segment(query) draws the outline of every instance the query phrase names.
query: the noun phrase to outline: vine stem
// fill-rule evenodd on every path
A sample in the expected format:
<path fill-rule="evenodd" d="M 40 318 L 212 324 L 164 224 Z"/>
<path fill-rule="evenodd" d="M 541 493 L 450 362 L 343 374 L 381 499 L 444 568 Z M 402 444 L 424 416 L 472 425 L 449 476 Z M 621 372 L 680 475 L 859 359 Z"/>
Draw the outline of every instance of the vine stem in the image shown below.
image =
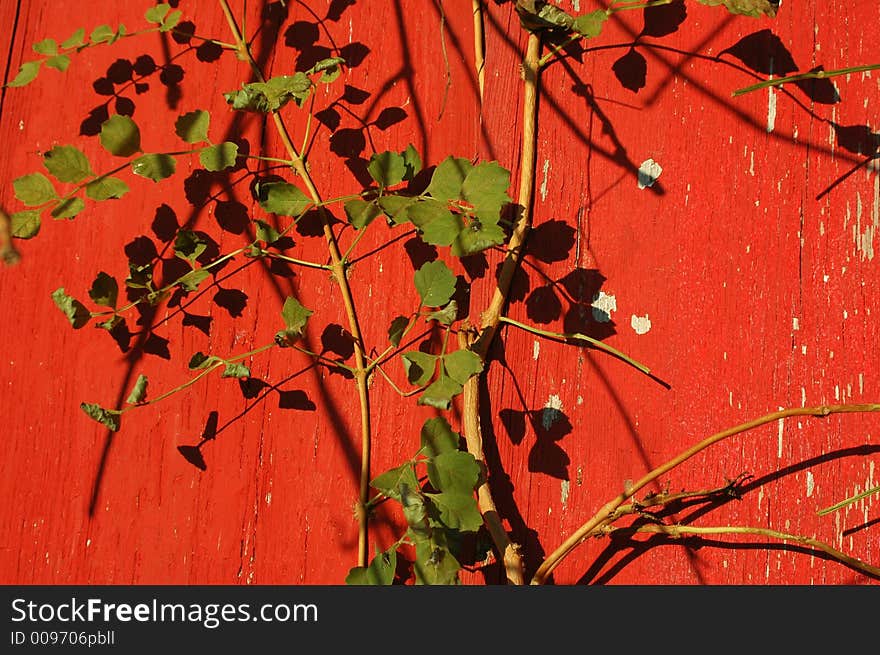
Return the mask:
<path fill-rule="evenodd" d="M 874 566 L 840 551 L 825 543 L 814 538 L 782 532 L 766 528 L 747 526 L 701 526 L 654 524 L 647 524 L 632 528 L 609 528 L 605 532 L 631 532 L 661 534 L 676 538 L 688 535 L 708 535 L 741 534 L 762 536 L 787 542 L 798 543 L 823 552 L 835 559 L 855 569 L 876 577 L 880 577 L 880 567 Z"/>
<path fill-rule="evenodd" d="M 501 322 L 501 314 L 508 297 L 514 274 L 520 262 L 524 243 L 531 225 L 531 208 L 535 176 L 538 81 L 541 40 L 537 33 L 529 33 L 522 69 L 524 84 L 521 165 L 518 202 L 521 212 L 507 246 L 507 252 L 493 297 L 481 317 L 481 330 L 478 338 L 472 340 L 462 332 L 459 337 L 462 347 L 468 346 L 485 363 L 489 348 Z M 478 488 L 478 505 L 496 548 L 503 560 L 507 581 L 512 584 L 522 585 L 525 580 L 524 568 L 519 546 L 512 542 L 503 527 L 487 481 Z M 469 452 L 479 461 L 484 463 L 482 432 L 479 417 L 479 386 L 481 376 L 473 376 L 465 383 L 463 391 L 463 430 Z"/>
<path fill-rule="evenodd" d="M 341 254 L 330 220 L 315 184 L 278 111 L 272 111 L 272 118 L 282 142 L 292 161 L 291 167 L 301 178 L 308 192 L 316 204 L 322 223 L 322 227 L 331 261 L 328 267 L 340 290 L 350 332 L 353 338 L 355 362 L 354 375 L 360 404 L 361 424 L 361 465 L 359 477 L 359 497 L 356 512 L 359 527 L 358 540 L 358 566 L 367 567 L 369 559 L 368 536 L 368 512 L 370 472 L 371 442 L 370 409 L 365 348 L 349 283 L 346 274 L 346 264 Z M 255 75 L 261 82 L 265 79 L 238 27 L 227 0 L 218 0 L 239 50 L 239 55 L 249 63 Z"/>
<path fill-rule="evenodd" d="M 473 25 L 474 39 L 474 63 L 477 76 L 478 86 L 481 104 L 483 99 L 485 76 L 484 72 L 485 60 L 485 41 L 483 15 L 482 0 L 472 0 Z"/>
<path fill-rule="evenodd" d="M 774 412 L 719 432 L 701 441 L 650 472 L 600 508 L 598 512 L 578 529 L 546 558 L 536 571 L 531 581 L 533 585 L 543 584 L 552 572 L 582 541 L 588 537 L 602 524 L 625 502 L 643 488 L 705 449 L 728 438 L 772 422 L 794 416 L 809 416 L 824 417 L 832 414 L 880 412 L 880 403 L 872 403 L 790 408 Z"/>
<path fill-rule="evenodd" d="M 732 92 L 732 97 L 737 97 L 764 88 L 780 86 L 788 83 L 812 79 L 823 79 L 848 74 L 859 72 L 865 72 L 880 69 L 880 64 L 870 64 L 828 71 L 820 70 L 767 80 L 755 84 Z"/>

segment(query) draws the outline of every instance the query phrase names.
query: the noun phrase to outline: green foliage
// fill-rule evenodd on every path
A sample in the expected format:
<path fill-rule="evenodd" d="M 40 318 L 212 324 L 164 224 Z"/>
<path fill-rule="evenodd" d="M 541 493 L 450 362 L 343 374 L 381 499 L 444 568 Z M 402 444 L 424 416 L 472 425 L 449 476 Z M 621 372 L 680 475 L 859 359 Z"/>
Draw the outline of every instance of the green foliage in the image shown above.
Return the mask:
<path fill-rule="evenodd" d="M 312 89 L 311 79 L 304 73 L 298 72 L 293 75 L 285 75 L 274 77 L 264 82 L 245 83 L 240 90 L 224 93 L 224 97 L 232 109 L 262 113 L 276 112 L 293 99 L 300 107 L 308 97 Z"/>
<path fill-rule="evenodd" d="M 89 297 L 98 305 L 113 308 L 117 306 L 118 292 L 118 283 L 113 277 L 104 272 L 100 272 L 93 282 L 89 292 Z"/>
<path fill-rule="evenodd" d="M 775 17 L 780 3 L 779 1 L 773 2 L 769 0 L 696 0 L 701 4 L 709 6 L 723 6 L 728 9 L 731 13 L 753 17 L 760 17 L 762 16 Z"/>
<path fill-rule="evenodd" d="M 311 200 L 295 185 L 282 182 L 270 182 L 257 185 L 256 190 L 260 206 L 267 212 L 285 216 L 298 216 L 305 212 L 312 204 Z"/>
<path fill-rule="evenodd" d="M 147 393 L 148 379 L 146 375 L 140 373 L 126 401 L 129 404 L 135 405 L 144 402 Z"/>
<path fill-rule="evenodd" d="M 34 237 L 39 233 L 41 225 L 40 213 L 37 211 L 27 210 L 14 213 L 10 217 L 11 226 L 10 227 L 11 234 L 14 238 L 25 239 L 30 239 Z"/>
<path fill-rule="evenodd" d="M 101 424 L 113 432 L 119 431 L 121 421 L 120 412 L 117 410 L 112 410 L 104 408 L 99 405 L 90 403 L 82 402 L 80 407 L 89 417 Z"/>
<path fill-rule="evenodd" d="M 403 538 L 371 561 L 368 567 L 353 567 L 346 579 L 346 584 L 391 584 L 398 566 L 397 554 L 402 546 L 409 546 L 414 555 L 410 574 L 417 584 L 457 584 L 461 567 L 459 545 L 462 533 L 476 533 L 482 526 L 483 520 L 475 498 L 475 490 L 483 481 L 482 468 L 471 454 L 458 449 L 460 438 L 445 418 L 438 417 L 426 420 L 421 431 L 421 448 L 415 458 L 374 478 L 370 486 L 381 494 L 373 503 L 385 497 L 398 503 L 408 527 Z M 425 470 L 428 479 L 426 483 L 420 482 L 419 470 Z"/>
<path fill-rule="evenodd" d="M 128 185 L 122 180 L 118 178 L 110 176 L 102 176 L 87 184 L 85 188 L 87 197 L 93 200 L 99 201 L 122 198 L 129 190 Z"/>
<path fill-rule="evenodd" d="M 37 206 L 46 204 L 57 197 L 56 191 L 50 180 L 40 173 L 33 173 L 17 178 L 13 183 L 15 197 L 27 206 Z"/>
<path fill-rule="evenodd" d="M 181 115 L 175 123 L 175 132 L 181 139 L 188 143 L 193 144 L 207 141 L 210 122 L 210 116 L 209 112 L 202 110 L 194 110 L 194 111 Z"/>
<path fill-rule="evenodd" d="M 75 183 L 80 182 L 93 173 L 90 165 L 84 153 L 74 146 L 66 145 L 54 147 L 43 155 L 43 163 L 48 172 L 60 182 Z"/>
<path fill-rule="evenodd" d="M 210 146 L 202 150 L 199 156 L 202 166 L 209 171 L 220 171 L 235 166 L 238 155 L 238 145 L 231 142 L 225 142 L 220 144 Z"/>
<path fill-rule="evenodd" d="M 140 151 L 140 131 L 137 125 L 130 117 L 122 115 L 114 115 L 102 124 L 100 135 L 100 142 L 107 151 L 116 156 L 128 157 Z"/>
<path fill-rule="evenodd" d="M 282 309 L 282 318 L 286 327 L 275 334 L 275 343 L 283 347 L 286 347 L 291 345 L 301 338 L 307 324 L 309 318 L 314 312 L 303 306 L 296 298 L 290 296 L 285 299 Z"/>
<path fill-rule="evenodd" d="M 87 308 L 79 301 L 65 293 L 65 289 L 62 287 L 55 290 L 51 296 L 55 304 L 65 315 L 74 329 L 79 329 L 86 325 L 90 319 L 91 315 Z"/>
<path fill-rule="evenodd" d="M 426 306 L 437 307 L 444 305 L 450 300 L 455 291 L 456 277 L 442 260 L 424 263 L 414 274 L 414 282 L 422 304 Z"/>
<path fill-rule="evenodd" d="M 156 153 L 154 154 L 145 154 L 132 161 L 131 165 L 131 169 L 134 174 L 157 182 L 169 177 L 175 173 L 176 167 L 176 161 L 173 156 L 166 154 Z"/>
<path fill-rule="evenodd" d="M 145 14 L 145 18 L 149 23 L 158 24 L 160 32 L 167 32 L 174 28 L 180 21 L 182 14 L 180 10 L 171 11 L 170 5 L 164 3 L 149 8 Z"/>

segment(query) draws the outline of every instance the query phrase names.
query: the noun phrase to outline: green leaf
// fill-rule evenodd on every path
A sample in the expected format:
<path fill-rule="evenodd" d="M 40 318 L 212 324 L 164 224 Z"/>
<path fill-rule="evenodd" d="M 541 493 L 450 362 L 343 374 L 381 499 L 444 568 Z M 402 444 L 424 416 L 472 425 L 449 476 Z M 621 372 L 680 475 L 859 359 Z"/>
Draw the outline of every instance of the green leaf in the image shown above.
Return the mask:
<path fill-rule="evenodd" d="M 402 358 L 404 369 L 406 373 L 408 381 L 415 386 L 421 386 L 426 384 L 435 376 L 437 356 L 419 351 L 411 351 L 402 354 Z"/>
<path fill-rule="evenodd" d="M 104 122 L 101 127 L 100 138 L 101 145 L 110 153 L 117 156 L 128 157 L 140 151 L 140 132 L 138 126 L 130 117 L 123 115 L 114 115 Z"/>
<path fill-rule="evenodd" d="M 175 10 L 168 15 L 163 21 L 159 31 L 162 32 L 167 32 L 171 30 L 178 25 L 181 19 L 182 15 L 182 11 L 178 10 Z"/>
<path fill-rule="evenodd" d="M 85 203 L 80 197 L 71 197 L 60 202 L 55 206 L 51 212 L 52 217 L 57 219 L 64 218 L 73 218 L 85 208 Z"/>
<path fill-rule="evenodd" d="M 181 139 L 187 143 L 193 144 L 207 141 L 210 122 L 210 116 L 209 112 L 202 110 L 195 110 L 180 116 L 175 123 L 175 132 Z"/>
<path fill-rule="evenodd" d="M 198 350 L 197 352 L 192 355 L 188 363 L 188 368 L 191 370 L 205 369 L 218 358 L 207 355 Z"/>
<path fill-rule="evenodd" d="M 416 583 L 420 585 L 458 585 L 458 572 L 461 566 L 454 556 L 447 548 L 439 546 L 427 539 L 416 543 L 416 560 L 413 566 L 414 574 Z"/>
<path fill-rule="evenodd" d="M 452 398 L 462 392 L 464 387 L 446 375 L 442 375 L 426 389 L 418 399 L 417 404 L 430 406 L 443 410 L 448 410 L 450 406 Z"/>
<path fill-rule="evenodd" d="M 176 256 L 192 263 L 207 249 L 207 242 L 201 234 L 190 230 L 180 230 L 176 236 L 173 246 L 173 249 Z"/>
<path fill-rule="evenodd" d="M 456 450 L 442 453 L 431 459 L 427 464 L 428 476 L 432 486 L 439 491 L 471 496 L 481 477 L 481 469 L 474 456 L 467 452 Z"/>
<path fill-rule="evenodd" d="M 511 198 L 507 194 L 507 190 L 510 184 L 510 172 L 495 162 L 482 162 L 470 170 L 462 183 L 461 192 L 461 197 L 480 211 L 496 212 L 507 203 L 511 202 Z"/>
<path fill-rule="evenodd" d="M 412 180 L 416 174 L 420 172 L 423 164 L 420 156 L 418 152 L 412 144 L 409 144 L 405 151 L 401 152 L 404 162 L 405 174 L 404 172 L 403 180 L 408 181 Z"/>
<path fill-rule="evenodd" d="M 163 154 L 146 154 L 134 160 L 131 164 L 132 172 L 137 175 L 157 182 L 161 180 L 169 177 L 175 173 L 176 165 L 176 160 L 171 155 Z"/>
<path fill-rule="evenodd" d="M 780 3 L 767 0 L 696 0 L 700 3 L 709 6 L 717 6 L 722 5 L 728 9 L 731 13 L 753 17 L 759 17 L 763 15 L 770 17 L 775 17 Z"/>
<path fill-rule="evenodd" d="M 40 54 L 51 56 L 58 54 L 58 45 L 55 39 L 48 38 L 36 43 L 32 47 L 34 51 Z"/>
<path fill-rule="evenodd" d="M 200 162 L 206 170 L 214 172 L 219 171 L 235 166 L 238 154 L 238 145 L 232 142 L 223 142 L 221 144 L 210 146 L 202 150 L 199 155 Z"/>
<path fill-rule="evenodd" d="M 129 404 L 138 404 L 144 401 L 147 392 L 148 382 L 147 375 L 141 374 L 138 377 L 132 390 L 126 401 Z"/>
<path fill-rule="evenodd" d="M 404 316 L 396 316 L 393 320 L 388 330 L 388 337 L 389 341 L 395 348 L 398 347 L 405 331 L 410 321 L 408 317 Z"/>
<path fill-rule="evenodd" d="M 402 181 L 406 172 L 405 160 L 402 155 L 394 152 L 387 151 L 372 155 L 368 164 L 367 169 L 372 178 L 383 188 L 395 185 Z"/>
<path fill-rule="evenodd" d="M 399 492 L 399 500 L 402 506 L 404 516 L 414 535 L 418 538 L 426 538 L 431 532 L 428 520 L 428 514 L 424 496 L 419 489 L 418 485 L 412 486 L 407 482 L 400 482 L 398 486 Z"/>
<path fill-rule="evenodd" d="M 441 203 L 437 201 L 428 200 L 415 203 L 407 207 L 406 212 L 409 219 L 419 230 L 422 240 L 429 244 L 447 246 L 453 243 L 463 228 L 460 218 L 454 215 Z"/>
<path fill-rule="evenodd" d="M 41 59 L 36 61 L 26 62 L 21 65 L 16 76 L 7 86 L 10 87 L 22 87 L 33 81 L 38 75 L 42 63 Z"/>
<path fill-rule="evenodd" d="M 483 526 L 483 520 L 473 493 L 463 493 L 454 491 L 435 494 L 426 494 L 431 501 L 439 510 L 441 520 L 447 527 L 464 532 L 476 532 Z"/>
<path fill-rule="evenodd" d="M 401 484 L 404 489 L 417 489 L 419 485 L 413 466 L 410 462 L 404 464 L 389 470 L 376 477 L 371 481 L 370 486 L 385 496 L 400 501 L 402 497 L 401 494 Z"/>
<path fill-rule="evenodd" d="M 311 82 L 307 75 L 301 72 L 297 72 L 292 76 L 278 76 L 263 82 L 243 84 L 241 89 L 235 91 L 224 93 L 224 97 L 233 109 L 265 113 L 278 110 L 293 98 L 300 106 L 307 99 L 311 89 Z"/>
<path fill-rule="evenodd" d="M 383 552 L 377 554 L 371 561 L 368 567 L 356 567 L 351 569 L 345 580 L 347 585 L 363 585 L 386 586 L 392 584 L 397 566 L 397 547 L 396 545 Z"/>
<path fill-rule="evenodd" d="M 448 421 L 443 417 L 436 417 L 426 420 L 421 430 L 421 449 L 428 457 L 432 459 L 443 453 L 459 451 L 460 434 L 453 431 Z"/>
<path fill-rule="evenodd" d="M 474 220 L 471 224 L 461 230 L 452 245 L 451 252 L 455 257 L 463 257 L 481 252 L 493 246 L 503 244 L 507 237 L 503 229 L 496 223 Z"/>
<path fill-rule="evenodd" d="M 483 368 L 482 362 L 477 354 L 469 350 L 458 350 L 445 355 L 443 363 L 447 373 L 452 379 L 461 384 L 465 384 L 470 377 L 479 373 Z"/>
<path fill-rule="evenodd" d="M 454 200 L 460 197 L 463 182 L 472 168 L 471 163 L 466 159 L 449 156 L 440 163 L 436 168 L 426 192 L 436 199 L 441 200 Z"/>
<path fill-rule="evenodd" d="M 572 24 L 571 29 L 575 32 L 586 38 L 595 38 L 600 34 L 604 24 L 609 18 L 609 14 L 604 10 L 597 10 L 587 14 L 576 16 Z"/>
<path fill-rule="evenodd" d="M 301 334 L 304 330 L 308 319 L 314 312 L 306 308 L 294 297 L 288 295 L 282 308 L 282 315 L 286 328 L 289 330 L 295 331 Z"/>
<path fill-rule="evenodd" d="M 437 260 L 422 265 L 414 274 L 414 283 L 421 299 L 422 305 L 430 307 L 439 307 L 447 304 L 455 292 L 456 282 L 456 277 L 443 261 Z"/>
<path fill-rule="evenodd" d="M 61 54 L 51 57 L 46 60 L 46 66 L 64 72 L 68 69 L 71 61 L 69 56 Z"/>
<path fill-rule="evenodd" d="M 345 203 L 344 210 L 348 219 L 350 224 L 356 229 L 362 229 L 368 225 L 378 216 L 383 212 L 376 204 L 359 199 L 354 199 Z"/>
<path fill-rule="evenodd" d="M 257 226 L 256 231 L 256 238 L 263 241 L 268 245 L 270 245 L 279 239 L 281 235 L 273 226 L 261 220 L 254 220 Z"/>
<path fill-rule="evenodd" d="M 345 59 L 341 57 L 333 57 L 329 58 L 326 58 L 319 61 L 305 73 L 309 74 L 313 74 L 335 68 L 345 63 Z"/>
<path fill-rule="evenodd" d="M 85 31 L 83 28 L 79 28 L 67 39 L 61 43 L 61 48 L 64 49 L 79 48 L 85 44 Z"/>
<path fill-rule="evenodd" d="M 109 410 L 102 407 L 100 405 L 82 402 L 80 407 L 89 417 L 100 423 L 112 431 L 117 432 L 120 428 L 120 413 L 116 410 Z"/>
<path fill-rule="evenodd" d="M 260 184 L 257 189 L 259 205 L 267 212 L 286 216 L 298 216 L 314 203 L 297 187 L 291 184 L 282 182 L 271 182 L 264 184 Z"/>
<path fill-rule="evenodd" d="M 286 328 L 276 334 L 275 341 L 281 345 L 289 345 L 301 337 L 307 324 L 308 319 L 314 312 L 306 308 L 294 297 L 288 296 L 285 301 L 282 308 L 282 315 Z"/>
<path fill-rule="evenodd" d="M 161 24 L 170 10 L 171 9 L 170 5 L 166 3 L 162 3 L 147 9 L 144 15 L 145 18 L 148 22 L 156 24 Z"/>
<path fill-rule="evenodd" d="M 116 32 L 108 25 L 99 25 L 91 32 L 90 39 L 91 43 L 111 43 L 116 40 L 117 36 Z"/>
<path fill-rule="evenodd" d="M 90 319 L 90 314 L 88 310 L 84 305 L 74 298 L 66 294 L 64 288 L 62 287 L 55 290 L 51 295 L 55 304 L 66 316 L 74 329 L 79 329 L 86 325 Z"/>
<path fill-rule="evenodd" d="M 18 178 L 13 181 L 13 185 L 15 197 L 27 206 L 36 206 L 44 204 L 56 198 L 57 194 L 50 180 L 41 173 L 33 173 Z"/>
<path fill-rule="evenodd" d="M 56 146 L 43 154 L 43 163 L 51 175 L 62 182 L 76 183 L 81 181 L 93 173 L 86 157 L 80 150 L 73 146 L 65 146 Z"/>
<path fill-rule="evenodd" d="M 227 363 L 221 377 L 248 378 L 251 374 L 250 369 L 245 364 L 238 362 L 234 362 L 230 363 Z"/>
<path fill-rule="evenodd" d="M 10 215 L 10 225 L 12 237 L 22 239 L 30 239 L 36 236 L 39 232 L 41 224 L 40 212 L 35 210 L 28 210 L 17 212 Z"/>
<path fill-rule="evenodd" d="M 104 201 L 110 199 L 118 199 L 124 196 L 129 191 L 129 187 L 125 182 L 118 178 L 107 176 L 98 178 L 86 186 L 86 194 L 90 199 L 98 201 Z"/>
<path fill-rule="evenodd" d="M 126 323 L 123 317 L 115 314 L 103 322 L 96 323 L 96 327 L 99 328 L 104 329 L 108 331 L 112 331 L 117 325 Z"/>
<path fill-rule="evenodd" d="M 380 197 L 377 202 L 379 206 L 393 224 L 398 225 L 406 223 L 410 220 L 406 209 L 418 201 L 416 198 L 394 195 L 388 195 Z"/>
<path fill-rule="evenodd" d="M 452 300 L 443 308 L 427 314 L 427 320 L 435 320 L 444 325 L 451 325 L 456 320 L 458 313 L 458 306 L 456 300 Z"/>
<path fill-rule="evenodd" d="M 101 306 L 115 308 L 117 303 L 118 295 L 118 283 L 112 276 L 102 271 L 97 276 L 93 282 L 89 291 L 89 295 L 93 302 Z"/>
<path fill-rule="evenodd" d="M 188 292 L 192 292 L 196 291 L 201 283 L 211 275 L 210 271 L 204 268 L 200 268 L 189 272 L 180 278 L 179 278 L 178 282 L 181 288 Z"/>

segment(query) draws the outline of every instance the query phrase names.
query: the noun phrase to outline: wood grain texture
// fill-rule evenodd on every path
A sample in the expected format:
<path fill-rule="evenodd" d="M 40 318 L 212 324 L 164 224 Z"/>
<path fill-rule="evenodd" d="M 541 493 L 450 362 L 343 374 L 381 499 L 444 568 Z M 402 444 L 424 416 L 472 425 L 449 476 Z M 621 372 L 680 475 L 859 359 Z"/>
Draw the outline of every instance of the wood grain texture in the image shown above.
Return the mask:
<path fill-rule="evenodd" d="M 622 487 L 709 434 L 782 407 L 879 400 L 880 179 L 877 156 L 880 75 L 863 73 L 732 98 L 732 91 L 773 75 L 874 63 L 880 7 L 868 1 L 837 6 L 806 0 L 784 4 L 775 20 L 737 17 L 691 2 L 660 10 L 621 12 L 581 56 L 551 63 L 542 76 L 534 230 L 508 315 L 547 330 L 586 332 L 648 365 L 669 388 L 598 351 L 549 341 L 507 326 L 501 333 L 486 379 L 481 415 L 497 507 L 526 555 L 528 572 Z M 124 415 L 122 430 L 111 437 L 77 408 L 82 401 L 119 406 L 139 373 L 148 374 L 152 397 L 188 379 L 187 360 L 197 349 L 226 357 L 272 341 L 287 294 L 316 310 L 306 340 L 314 351 L 333 346 L 334 325 L 346 325 L 336 287 L 324 272 L 293 267 L 293 274 L 239 257 L 180 309 L 163 305 L 134 332 L 125 348 L 91 326 L 74 332 L 49 297 L 60 286 L 82 300 L 99 270 L 124 280 L 132 253 L 171 260 L 168 225 L 202 230 L 226 253 L 251 241 L 251 218 L 267 218 L 250 195 L 247 171 L 205 177 L 196 158 L 179 157 L 177 175 L 160 186 L 133 176 L 125 199 L 89 206 L 75 221 L 45 221 L 37 239 L 17 242 L 23 260 L 0 271 L 0 407 L 5 445 L 0 472 L 0 579 L 3 583 L 180 584 L 337 584 L 355 562 L 357 545 L 358 406 L 352 383 L 290 350 L 277 350 L 249 361 L 257 385 L 213 377 L 157 405 Z M 328 111 L 309 152 L 311 171 L 325 198 L 353 192 L 370 153 L 414 144 L 431 166 L 448 155 L 499 160 L 517 178 L 521 91 L 518 64 L 526 39 L 509 4 L 486 3 L 486 87 L 482 107 L 474 73 L 470 2 L 317 2 L 247 3 L 256 56 L 270 74 L 288 73 L 336 47 L 354 64 L 317 95 L 315 109 Z M 98 144 L 88 113 L 106 102 L 109 114 L 132 109 L 147 150 L 180 149 L 172 128 L 177 115 L 200 107 L 212 111 L 211 140 L 244 139 L 271 156 L 282 156 L 281 144 L 258 116 L 231 113 L 220 95 L 249 78 L 246 64 L 225 53 L 219 66 L 200 60 L 193 48 L 154 34 L 80 52 L 65 75 L 46 69 L 30 87 L 6 90 L 0 118 L 0 204 L 17 212 L 11 180 L 41 168 L 40 154 L 57 144 L 77 143 L 99 171 L 117 164 Z M 877 565 L 877 495 L 823 518 L 815 511 L 877 484 L 880 417 L 851 415 L 787 421 L 730 439 L 672 472 L 662 483 L 671 490 L 712 488 L 747 471 L 743 497 L 710 510 L 684 509 L 676 518 L 698 525 L 753 525 L 819 538 Z M 872 584 L 877 582 L 810 552 L 757 539 L 676 540 L 645 535 L 631 541 L 594 540 L 583 545 L 555 571 L 556 584 Z M 25 0 L 0 6 L 2 68 L 14 75 L 36 41 L 104 23 L 140 27 L 146 3 L 90 2 L 86 13 L 76 4 Z M 354 265 L 351 276 L 367 344 L 382 351 L 391 318 L 412 310 L 412 271 L 424 255 L 407 236 Z M 420 424 L 434 412 L 399 399 L 379 377 L 373 383 L 374 471 L 380 472 L 416 452 Z M 458 264 L 440 253 L 473 287 L 467 309 L 475 320 L 490 297 L 499 253 Z M 181 1 L 179 7 L 201 34 L 228 39 L 223 15 L 212 1 Z M 122 76 L 106 96 L 108 68 L 144 56 L 158 66 L 134 86 Z M 293 256 L 322 263 L 327 258 L 321 239 L 301 224 Z M 378 548 L 395 541 L 400 517 L 382 506 L 372 533 Z M 177 448 L 198 445 L 214 411 L 217 435 L 199 448 L 207 469 L 188 463 Z M 389 233 L 377 224 L 357 246 L 361 254 L 382 246 Z M 654 186 L 640 188 L 638 170 L 650 159 L 663 169 Z M 493 564 L 463 576 L 466 583 L 498 582 L 498 567 Z M 303 134 L 303 114 L 284 111 L 294 135 Z M 560 6 L 590 12 L 598 3 L 565 1 Z M 388 374 L 405 379 L 397 361 Z M 343 249 L 354 235 L 342 230 Z"/>

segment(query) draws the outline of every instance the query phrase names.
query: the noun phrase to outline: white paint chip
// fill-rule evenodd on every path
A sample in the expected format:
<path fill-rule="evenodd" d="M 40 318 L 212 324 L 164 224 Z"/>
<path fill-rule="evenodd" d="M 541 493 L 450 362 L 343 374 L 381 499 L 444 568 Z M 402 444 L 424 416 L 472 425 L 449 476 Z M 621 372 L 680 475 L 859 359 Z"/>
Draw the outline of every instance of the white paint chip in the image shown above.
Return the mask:
<path fill-rule="evenodd" d="M 539 358 L 540 352 L 540 342 L 536 340 L 533 343 L 533 358 L 536 362 Z"/>
<path fill-rule="evenodd" d="M 813 474 L 809 471 L 807 471 L 806 476 L 806 495 L 808 498 L 812 496 L 815 487 L 815 483 Z"/>
<path fill-rule="evenodd" d="M 767 125 L 766 130 L 768 134 L 774 131 L 777 112 L 777 100 L 775 91 L 772 87 L 768 87 L 768 102 Z"/>
<path fill-rule="evenodd" d="M 778 458 L 782 458 L 783 443 L 784 419 L 778 419 Z M 760 508 L 760 502 L 759 505 Z"/>
<path fill-rule="evenodd" d="M 567 507 L 567 503 L 570 491 L 570 480 L 561 480 L 561 503 L 564 511 Z"/>
<path fill-rule="evenodd" d="M 638 171 L 638 188 L 642 189 L 653 186 L 653 185 L 662 173 L 662 167 L 652 159 L 649 158 L 642 163 Z"/>
<path fill-rule="evenodd" d="M 600 323 L 607 323 L 612 320 L 611 313 L 617 310 L 616 296 L 610 295 L 600 290 L 591 303 L 593 319 Z"/>
<path fill-rule="evenodd" d="M 642 335 L 650 331 L 652 324 L 647 313 L 643 318 L 636 315 L 631 315 L 631 327 L 638 335 Z"/>
<path fill-rule="evenodd" d="M 550 166 L 550 162 L 548 158 L 544 163 L 543 168 L 543 178 L 540 186 L 540 190 L 541 200 L 545 202 L 546 198 L 548 189 L 548 174 Z"/>

